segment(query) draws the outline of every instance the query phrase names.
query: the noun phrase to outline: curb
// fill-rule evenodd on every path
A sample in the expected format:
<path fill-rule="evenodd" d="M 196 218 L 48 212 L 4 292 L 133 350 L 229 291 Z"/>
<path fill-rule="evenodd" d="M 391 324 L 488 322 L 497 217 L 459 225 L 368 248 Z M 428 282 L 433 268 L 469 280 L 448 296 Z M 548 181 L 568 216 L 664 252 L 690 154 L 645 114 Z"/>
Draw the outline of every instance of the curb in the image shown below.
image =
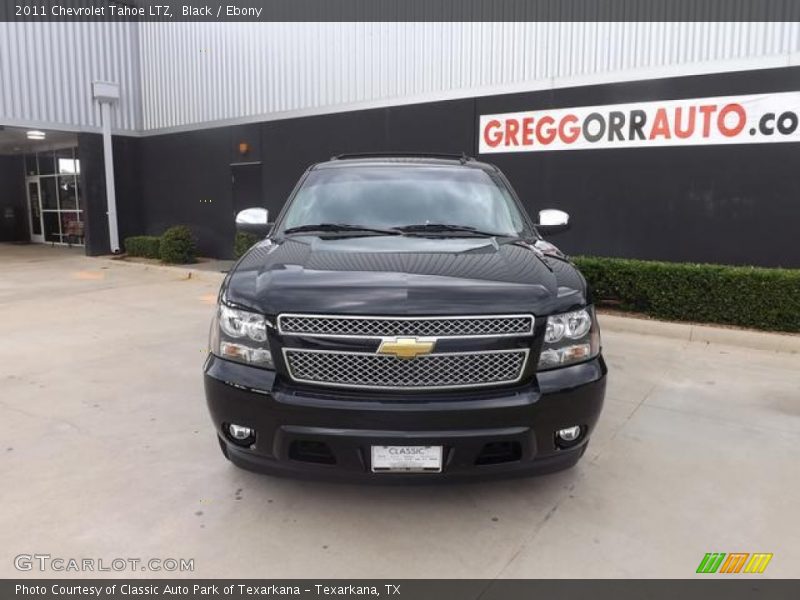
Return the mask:
<path fill-rule="evenodd" d="M 178 266 L 151 264 L 125 261 L 120 259 L 103 257 L 92 257 L 92 260 L 97 260 L 113 266 L 122 266 L 137 269 L 144 271 L 159 272 L 174 275 L 181 279 L 191 279 L 221 284 L 227 274 L 224 273 L 199 269 L 186 266 Z"/>
<path fill-rule="evenodd" d="M 800 335 L 757 331 L 696 324 L 661 321 L 634 317 L 624 317 L 599 311 L 601 330 L 644 335 L 653 335 L 692 342 L 720 344 L 760 350 L 790 353 L 800 353 Z"/>

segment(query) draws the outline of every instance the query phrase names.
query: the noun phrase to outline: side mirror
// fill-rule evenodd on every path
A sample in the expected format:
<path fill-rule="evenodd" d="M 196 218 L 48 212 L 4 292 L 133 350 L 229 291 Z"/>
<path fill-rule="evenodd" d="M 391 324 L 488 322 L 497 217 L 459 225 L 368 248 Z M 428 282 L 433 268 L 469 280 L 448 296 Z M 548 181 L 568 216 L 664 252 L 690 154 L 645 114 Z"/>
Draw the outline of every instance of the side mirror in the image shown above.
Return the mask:
<path fill-rule="evenodd" d="M 260 237 L 266 237 L 271 230 L 272 224 L 268 222 L 268 209 L 255 207 L 242 210 L 236 216 L 235 221 L 237 230 L 242 232 L 256 235 Z"/>
<path fill-rule="evenodd" d="M 569 229 L 569 214 L 563 211 L 556 209 L 544 209 L 539 212 L 539 223 L 535 226 L 538 232 L 545 235 L 558 233 Z"/>

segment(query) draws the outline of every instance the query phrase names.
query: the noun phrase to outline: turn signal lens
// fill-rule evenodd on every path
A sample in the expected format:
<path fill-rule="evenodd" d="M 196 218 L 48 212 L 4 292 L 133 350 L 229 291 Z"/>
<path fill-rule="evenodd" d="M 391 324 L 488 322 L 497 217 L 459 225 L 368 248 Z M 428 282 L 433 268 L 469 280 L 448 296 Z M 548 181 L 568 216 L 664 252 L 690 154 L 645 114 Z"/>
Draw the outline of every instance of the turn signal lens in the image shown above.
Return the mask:
<path fill-rule="evenodd" d="M 250 364 L 272 368 L 273 364 L 271 353 L 268 349 L 254 348 L 245 345 L 232 342 L 224 341 L 220 343 L 220 350 L 219 354 L 222 358 Z"/>

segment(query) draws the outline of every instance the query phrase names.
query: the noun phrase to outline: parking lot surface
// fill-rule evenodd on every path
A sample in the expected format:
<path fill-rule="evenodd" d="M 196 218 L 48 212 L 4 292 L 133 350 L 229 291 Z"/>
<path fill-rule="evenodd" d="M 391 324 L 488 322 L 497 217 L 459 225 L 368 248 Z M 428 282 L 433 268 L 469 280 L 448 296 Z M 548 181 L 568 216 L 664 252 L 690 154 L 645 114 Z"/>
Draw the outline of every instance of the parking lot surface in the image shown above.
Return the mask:
<path fill-rule="evenodd" d="M 194 559 L 194 573 L 101 573 L 105 576 L 294 577 L 443 577 L 447 578 L 546 577 L 691 577 L 706 552 L 770 552 L 775 554 L 763 577 L 800 577 L 800 477 L 800 355 L 605 331 L 603 344 L 610 371 L 605 409 L 587 453 L 575 469 L 539 478 L 437 486 L 364 486 L 279 479 L 238 470 L 222 458 L 205 405 L 201 377 L 208 327 L 219 284 L 210 276 L 187 279 L 180 273 L 85 258 L 78 250 L 0 244 L 0 476 L 0 577 L 43 576 L 39 571 L 18 572 L 13 565 L 17 554 L 43 553 L 66 558 L 177 558 Z M 47 572 L 44 576 L 90 577 L 99 573 Z"/>

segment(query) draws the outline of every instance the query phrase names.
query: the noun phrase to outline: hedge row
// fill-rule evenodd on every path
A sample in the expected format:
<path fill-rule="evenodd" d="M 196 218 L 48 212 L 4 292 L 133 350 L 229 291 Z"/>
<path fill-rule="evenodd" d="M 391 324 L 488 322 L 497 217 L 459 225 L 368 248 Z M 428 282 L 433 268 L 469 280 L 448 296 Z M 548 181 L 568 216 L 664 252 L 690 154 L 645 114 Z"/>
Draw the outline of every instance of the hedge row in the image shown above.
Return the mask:
<path fill-rule="evenodd" d="M 160 256 L 160 237 L 156 236 L 135 236 L 124 239 L 125 250 L 128 255 L 133 256 L 158 259 Z"/>
<path fill-rule="evenodd" d="M 677 263 L 594 257 L 573 257 L 573 261 L 592 286 L 598 304 L 639 312 L 663 319 L 726 324 L 776 331 L 800 332 L 800 270 L 726 266 L 722 265 Z"/>
<path fill-rule="evenodd" d="M 149 258 L 160 259 L 164 262 L 175 264 L 185 264 L 194 263 L 196 258 L 196 242 L 189 228 L 185 226 L 176 226 L 166 230 L 162 236 L 139 236 L 129 237 L 124 240 L 125 250 L 128 255 Z"/>

